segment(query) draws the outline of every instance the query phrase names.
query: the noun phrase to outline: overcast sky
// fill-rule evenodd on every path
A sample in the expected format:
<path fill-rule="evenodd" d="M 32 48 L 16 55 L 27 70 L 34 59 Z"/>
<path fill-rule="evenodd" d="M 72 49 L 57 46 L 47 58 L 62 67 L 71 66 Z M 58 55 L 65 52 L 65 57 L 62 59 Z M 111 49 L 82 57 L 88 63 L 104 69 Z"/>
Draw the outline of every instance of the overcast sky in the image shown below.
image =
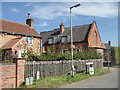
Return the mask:
<path fill-rule="evenodd" d="M 88 24 L 93 23 L 91 22 L 96 21 L 101 38 L 104 43 L 106 43 L 110 40 L 111 41 L 113 46 L 117 46 L 118 44 L 118 3 L 116 2 L 2 2 L 2 19 L 8 20 L 21 23 L 25 23 L 25 21 L 27 17 L 27 13 L 29 13 L 31 14 L 31 18 L 33 18 L 35 22 L 34 23 L 34 27 L 37 31 L 38 33 L 55 29 L 55 28 L 59 28 L 60 23 L 64 23 L 65 27 L 69 27 L 70 26 L 69 7 L 78 3 L 82 4 L 81 5 L 80 7 L 74 8 L 72 10 L 73 26 Z"/>

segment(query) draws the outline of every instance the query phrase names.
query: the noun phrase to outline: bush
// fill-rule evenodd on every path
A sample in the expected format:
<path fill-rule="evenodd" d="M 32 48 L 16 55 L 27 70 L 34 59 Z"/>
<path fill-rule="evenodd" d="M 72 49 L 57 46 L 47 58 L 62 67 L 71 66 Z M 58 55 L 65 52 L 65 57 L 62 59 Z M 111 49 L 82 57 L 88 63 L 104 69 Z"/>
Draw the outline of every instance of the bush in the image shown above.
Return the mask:
<path fill-rule="evenodd" d="M 111 48 L 112 54 L 112 60 L 115 61 L 116 64 L 120 64 L 120 56 L 119 55 L 120 47 L 113 47 Z"/>
<path fill-rule="evenodd" d="M 32 54 L 28 53 L 30 54 L 26 54 L 28 55 L 27 60 L 34 61 L 32 60 L 39 61 L 37 60 L 44 61 L 49 61 L 64 60 L 71 60 L 71 54 L 69 50 L 67 53 L 62 53 L 48 52 L 42 53 L 42 55 L 41 56 L 30 53 Z M 73 55 L 74 60 L 82 60 L 95 59 L 99 59 L 103 57 L 99 54 L 97 53 L 96 52 L 96 51 L 92 49 L 88 49 L 86 50 L 84 49 L 80 52 L 78 52 L 74 51 L 74 57 Z"/>

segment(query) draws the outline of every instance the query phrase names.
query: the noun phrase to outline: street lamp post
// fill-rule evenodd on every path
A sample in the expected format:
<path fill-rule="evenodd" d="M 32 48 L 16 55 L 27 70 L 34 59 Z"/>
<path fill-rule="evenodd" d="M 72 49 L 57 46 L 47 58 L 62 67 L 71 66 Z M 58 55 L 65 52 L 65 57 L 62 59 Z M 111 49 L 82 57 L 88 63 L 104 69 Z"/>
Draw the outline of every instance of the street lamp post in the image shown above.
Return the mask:
<path fill-rule="evenodd" d="M 71 35 L 71 55 L 72 59 L 71 64 L 71 76 L 74 77 L 74 70 L 76 69 L 74 69 L 73 56 L 73 37 L 72 24 L 72 11 L 71 13 L 72 8 L 74 8 L 75 6 L 75 8 L 81 5 L 79 4 L 77 4 L 71 7 L 70 8 L 70 23 Z"/>
<path fill-rule="evenodd" d="M 108 50 L 108 70 L 110 66 L 110 53 L 111 55 L 110 51 L 111 53 L 110 47 L 111 43 L 110 45 L 110 40 L 108 43 L 109 46 L 107 52 Z"/>

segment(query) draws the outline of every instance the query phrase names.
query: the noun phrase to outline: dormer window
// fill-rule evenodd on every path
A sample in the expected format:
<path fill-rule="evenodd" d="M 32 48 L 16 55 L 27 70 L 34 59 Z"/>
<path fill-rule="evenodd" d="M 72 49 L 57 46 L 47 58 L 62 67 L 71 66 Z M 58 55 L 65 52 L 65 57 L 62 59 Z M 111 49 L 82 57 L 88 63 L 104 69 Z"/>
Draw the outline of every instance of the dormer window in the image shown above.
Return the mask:
<path fill-rule="evenodd" d="M 33 43 L 33 38 L 31 37 L 26 37 L 26 42 L 32 45 Z"/>
<path fill-rule="evenodd" d="M 67 36 L 63 36 L 62 38 L 61 36 L 61 43 L 67 43 L 68 41 L 68 40 Z"/>
<path fill-rule="evenodd" d="M 54 38 L 49 38 L 48 40 L 48 44 L 53 44 L 54 42 Z"/>

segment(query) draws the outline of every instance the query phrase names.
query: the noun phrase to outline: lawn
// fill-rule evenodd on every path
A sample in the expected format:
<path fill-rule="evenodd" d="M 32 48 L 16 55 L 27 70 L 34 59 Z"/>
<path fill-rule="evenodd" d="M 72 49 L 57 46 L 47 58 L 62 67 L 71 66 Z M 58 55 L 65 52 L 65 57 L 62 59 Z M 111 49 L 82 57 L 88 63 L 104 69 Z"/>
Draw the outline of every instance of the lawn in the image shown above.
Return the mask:
<path fill-rule="evenodd" d="M 38 80 L 34 81 L 35 82 L 31 85 L 27 85 L 29 86 L 23 85 L 18 88 L 57 88 L 61 86 L 62 85 L 74 82 L 82 80 L 88 78 L 92 77 L 106 74 L 110 72 L 108 69 L 103 69 L 101 70 L 96 70 L 94 75 L 91 75 L 83 73 L 76 73 L 74 77 L 72 77 L 69 75 L 55 76 L 54 77 L 42 78 Z"/>

